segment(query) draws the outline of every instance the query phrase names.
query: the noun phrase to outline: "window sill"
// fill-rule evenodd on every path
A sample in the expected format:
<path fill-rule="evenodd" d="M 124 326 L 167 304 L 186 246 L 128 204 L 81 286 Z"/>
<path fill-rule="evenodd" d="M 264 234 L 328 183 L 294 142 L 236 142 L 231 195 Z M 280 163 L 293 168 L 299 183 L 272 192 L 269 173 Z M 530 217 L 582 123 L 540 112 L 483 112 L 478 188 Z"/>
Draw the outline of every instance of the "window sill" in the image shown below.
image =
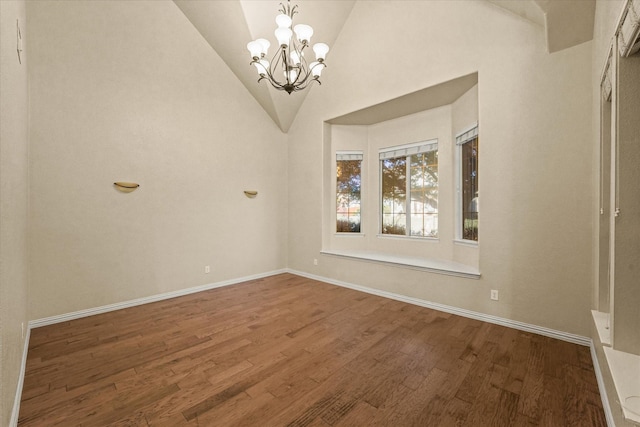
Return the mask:
<path fill-rule="evenodd" d="M 454 244 L 462 246 L 476 247 L 476 249 L 479 245 L 477 241 L 468 240 L 458 239 L 454 239 Z"/>
<path fill-rule="evenodd" d="M 363 233 L 359 233 L 341 232 L 337 232 L 333 234 L 335 235 L 333 236 L 342 237 L 365 237 L 365 234 Z"/>
<path fill-rule="evenodd" d="M 640 356 L 616 350 L 609 347 L 603 347 L 612 376 L 625 419 L 634 423 L 640 423 L 640 384 L 637 380 L 640 376 Z"/>
<path fill-rule="evenodd" d="M 404 268 L 434 273 L 474 279 L 479 279 L 481 276 L 479 269 L 463 264 L 453 262 L 434 259 L 428 259 L 400 256 L 393 255 L 369 251 L 324 250 L 320 253 L 327 255 L 383 264 Z"/>
<path fill-rule="evenodd" d="M 408 236 L 404 235 L 384 234 L 378 234 L 376 235 L 378 238 L 385 239 L 412 240 L 417 241 L 433 242 L 435 243 L 439 242 L 439 237 L 428 237 Z"/>

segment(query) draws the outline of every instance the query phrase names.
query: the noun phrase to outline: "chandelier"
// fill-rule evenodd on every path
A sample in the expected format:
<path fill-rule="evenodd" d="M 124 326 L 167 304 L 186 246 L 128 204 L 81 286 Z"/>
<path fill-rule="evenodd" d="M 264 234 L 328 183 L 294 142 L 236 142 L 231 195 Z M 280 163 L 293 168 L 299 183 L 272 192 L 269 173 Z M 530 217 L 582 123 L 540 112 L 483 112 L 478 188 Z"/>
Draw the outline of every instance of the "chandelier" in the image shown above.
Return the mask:
<path fill-rule="evenodd" d="M 281 2 L 280 14 L 276 18 L 277 27 L 275 34 L 279 47 L 270 62 L 265 59 L 271 42 L 262 38 L 249 42 L 247 46 L 252 58 L 251 64 L 255 66 L 260 77 L 258 81 L 266 80 L 275 88 L 290 93 L 305 89 L 312 81 L 321 84 L 319 79 L 323 68 L 326 66 L 324 62 L 329 46 L 323 43 L 317 43 L 312 47 L 316 57 L 316 61 L 308 63 L 304 56 L 305 50 L 309 45 L 313 30 L 311 26 L 303 24 L 295 25 L 291 31 L 293 18 L 296 13 L 297 5 L 291 7 L 290 0 L 287 0 L 286 8 Z"/>

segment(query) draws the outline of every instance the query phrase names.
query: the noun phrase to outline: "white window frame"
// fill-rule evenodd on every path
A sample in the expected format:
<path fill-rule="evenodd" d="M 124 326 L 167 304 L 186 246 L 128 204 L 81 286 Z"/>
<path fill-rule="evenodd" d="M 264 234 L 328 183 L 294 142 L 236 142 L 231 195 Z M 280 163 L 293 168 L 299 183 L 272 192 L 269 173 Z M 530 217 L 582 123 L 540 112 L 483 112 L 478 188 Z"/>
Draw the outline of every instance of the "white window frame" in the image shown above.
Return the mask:
<path fill-rule="evenodd" d="M 465 245 L 474 246 L 478 246 L 478 241 L 465 239 L 463 238 L 462 215 L 462 167 L 461 163 L 462 159 L 462 146 L 467 143 L 479 137 L 479 128 L 477 122 L 458 133 L 455 137 L 456 144 L 455 155 L 456 183 L 456 216 L 455 220 L 456 224 L 455 229 L 455 237 L 454 242 Z"/>
<path fill-rule="evenodd" d="M 334 176 L 333 187 L 333 197 L 334 207 L 333 218 L 334 234 L 341 236 L 359 236 L 364 235 L 363 222 L 364 224 L 363 211 L 364 200 L 363 193 L 363 182 L 364 152 L 361 150 L 337 150 L 335 153 L 334 169 L 333 178 Z M 356 232 L 341 232 L 336 230 L 337 220 L 337 197 L 336 178 L 337 162 L 343 160 L 361 160 L 360 171 L 360 231 Z"/>
<path fill-rule="evenodd" d="M 411 211 L 410 207 L 411 181 L 407 176 L 406 183 L 407 206 L 406 219 L 406 235 L 392 234 L 382 234 L 383 220 L 383 199 L 382 190 L 383 184 L 382 182 L 383 178 L 381 160 L 403 157 L 409 157 L 415 154 L 419 154 L 432 151 L 438 151 L 438 138 L 433 139 L 397 146 L 387 147 L 379 149 L 378 170 L 379 187 L 378 196 L 378 207 L 379 211 L 378 220 L 378 236 L 386 238 L 397 238 L 406 239 L 404 238 L 427 240 L 439 240 L 440 232 L 439 221 L 438 224 L 438 237 L 426 236 L 411 236 Z M 439 181 L 438 183 L 438 200 L 440 190 Z M 407 160 L 407 168 L 411 165 Z M 441 214 L 440 213 L 439 205 L 437 215 Z"/>

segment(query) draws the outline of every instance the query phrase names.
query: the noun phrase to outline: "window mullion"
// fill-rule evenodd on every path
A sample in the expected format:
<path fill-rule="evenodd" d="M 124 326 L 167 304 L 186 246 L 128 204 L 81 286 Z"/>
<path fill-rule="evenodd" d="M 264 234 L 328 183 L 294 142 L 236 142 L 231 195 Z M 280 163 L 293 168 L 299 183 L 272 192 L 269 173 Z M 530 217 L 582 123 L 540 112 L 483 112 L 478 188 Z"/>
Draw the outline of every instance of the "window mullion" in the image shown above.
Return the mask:
<path fill-rule="evenodd" d="M 411 156 L 406 156 L 406 168 L 405 172 L 406 182 L 406 188 L 405 192 L 406 196 L 405 207 L 405 218 L 406 226 L 405 235 L 410 236 L 412 228 L 411 227 Z"/>
<path fill-rule="evenodd" d="M 462 145 L 456 145 L 456 156 L 455 160 L 456 164 L 456 209 L 456 238 L 461 240 L 463 239 L 462 210 L 462 191 L 463 179 L 462 156 Z"/>

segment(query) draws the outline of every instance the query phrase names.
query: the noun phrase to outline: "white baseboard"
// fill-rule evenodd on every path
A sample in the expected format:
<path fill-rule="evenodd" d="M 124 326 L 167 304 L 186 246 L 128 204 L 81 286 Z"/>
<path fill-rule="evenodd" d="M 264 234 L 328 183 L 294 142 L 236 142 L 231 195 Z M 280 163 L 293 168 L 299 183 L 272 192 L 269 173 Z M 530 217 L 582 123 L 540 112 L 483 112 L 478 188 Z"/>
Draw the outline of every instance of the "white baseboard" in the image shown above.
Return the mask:
<path fill-rule="evenodd" d="M 598 360 L 597 355 L 593 341 L 592 340 L 590 347 L 591 356 L 595 374 L 600 394 L 606 421 L 608 427 L 615 427 L 615 422 L 613 418 L 613 414 L 609 402 L 604 381 L 601 369 Z"/>
<path fill-rule="evenodd" d="M 203 285 L 175 291 L 150 296 L 103 306 L 78 311 L 29 321 L 29 328 L 35 328 L 54 324 L 99 314 L 159 301 L 173 298 L 204 291 L 267 277 L 279 274 L 286 273 L 287 269 L 283 269 L 219 282 L 217 282 Z"/>
<path fill-rule="evenodd" d="M 329 278 L 291 269 L 282 269 L 269 272 L 204 285 L 127 301 L 29 321 L 29 328 L 35 328 L 90 316 L 181 296 L 271 276 L 284 273 L 288 273 L 363 292 L 461 316 L 538 334 L 585 346 L 591 346 L 593 342 L 590 338 L 565 332 L 478 312 L 428 301 L 390 292 L 353 284 Z"/>
<path fill-rule="evenodd" d="M 255 275 L 214 283 L 122 302 L 30 321 L 23 353 L 23 358 L 10 426 L 17 426 L 18 417 L 26 364 L 27 352 L 31 328 L 35 328 L 131 307 L 231 285 L 284 273 L 289 273 L 315 280 L 407 303 L 437 310 L 515 329 L 538 334 L 577 344 L 591 347 L 592 357 L 608 425 L 613 427 L 614 425 L 603 382 L 592 340 L 586 337 L 526 323 L 428 301 L 328 278 L 307 273 L 287 268 Z"/>
<path fill-rule="evenodd" d="M 22 356 L 21 365 L 16 389 L 16 393 L 14 398 L 14 402 L 9 425 L 11 427 L 16 427 L 18 422 L 21 399 L 26 369 L 26 364 L 29 344 L 30 338 L 30 328 L 27 328 L 23 349 Z"/>
<path fill-rule="evenodd" d="M 606 389 L 594 345 L 593 340 L 586 337 L 552 329 L 486 314 L 436 303 L 376 289 L 315 275 L 299 271 L 288 269 L 289 273 L 331 284 L 379 296 L 462 316 L 519 330 L 530 332 L 589 347 L 605 416 L 608 427 L 615 427 L 615 423 L 607 395 Z"/>
<path fill-rule="evenodd" d="M 591 346 L 592 341 L 590 338 L 548 328 L 477 312 L 424 300 L 390 292 L 371 288 L 311 274 L 299 271 L 288 269 L 289 273 L 335 285 L 379 296 L 404 302 L 453 314 L 515 329 L 533 333 L 585 346 Z"/>
<path fill-rule="evenodd" d="M 279 274 L 286 273 L 287 269 L 282 269 L 269 272 L 204 285 L 180 290 L 122 302 L 78 311 L 29 321 L 26 333 L 21 365 L 11 418 L 9 426 L 16 427 L 18 422 L 20 405 L 24 381 L 30 336 L 31 329 L 108 312 L 186 295 L 199 292 L 263 278 Z"/>

